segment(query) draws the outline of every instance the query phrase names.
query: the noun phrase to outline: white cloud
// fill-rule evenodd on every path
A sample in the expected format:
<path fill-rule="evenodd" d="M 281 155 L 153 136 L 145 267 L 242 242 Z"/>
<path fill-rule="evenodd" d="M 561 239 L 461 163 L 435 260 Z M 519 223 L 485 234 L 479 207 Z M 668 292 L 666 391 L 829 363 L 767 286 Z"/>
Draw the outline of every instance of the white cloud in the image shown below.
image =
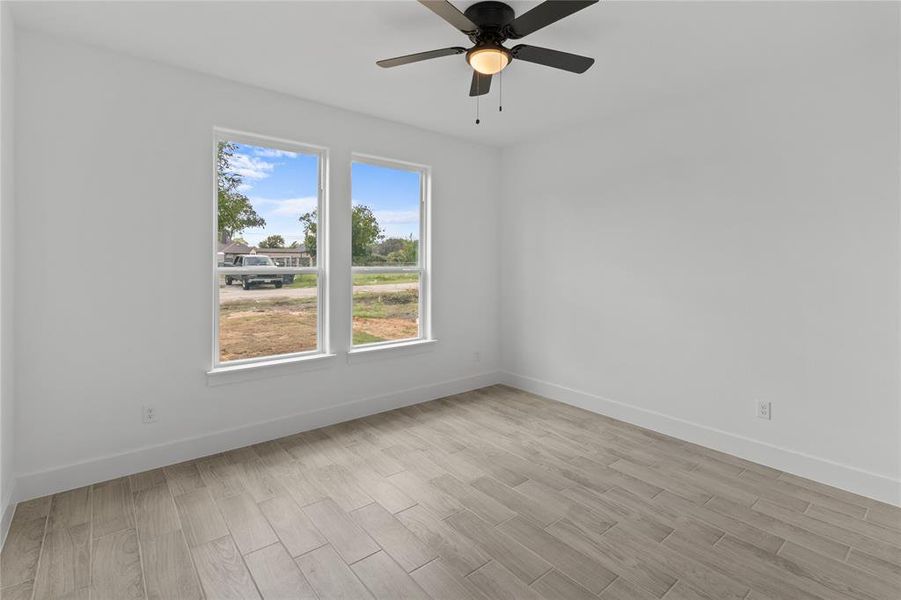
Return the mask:
<path fill-rule="evenodd" d="M 255 198 L 251 198 L 252 204 L 263 212 L 265 216 L 291 216 L 299 218 L 303 214 L 311 211 L 317 208 L 318 200 L 316 197 L 303 197 L 299 198 L 279 199 Z"/>
<path fill-rule="evenodd" d="M 257 156 L 267 158 L 276 158 L 283 157 L 296 158 L 298 153 L 271 148 L 255 148 L 253 153 Z"/>
<path fill-rule="evenodd" d="M 245 178 L 254 179 L 263 179 L 269 176 L 276 165 L 272 163 L 245 154 L 235 153 L 229 159 L 229 169 L 235 174 Z"/>
<path fill-rule="evenodd" d="M 410 211 L 374 211 L 374 214 L 377 220 L 380 225 L 399 224 L 414 224 L 419 222 L 419 212 L 412 210 Z"/>

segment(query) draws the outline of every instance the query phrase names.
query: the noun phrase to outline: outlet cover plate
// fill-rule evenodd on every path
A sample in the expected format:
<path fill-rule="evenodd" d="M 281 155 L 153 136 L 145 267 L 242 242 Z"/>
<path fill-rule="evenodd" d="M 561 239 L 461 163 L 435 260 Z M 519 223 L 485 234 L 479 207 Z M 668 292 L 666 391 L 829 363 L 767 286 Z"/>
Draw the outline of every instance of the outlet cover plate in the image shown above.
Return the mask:
<path fill-rule="evenodd" d="M 158 420 L 158 415 L 155 408 L 151 406 L 142 406 L 142 423 L 147 424 L 156 423 Z"/>

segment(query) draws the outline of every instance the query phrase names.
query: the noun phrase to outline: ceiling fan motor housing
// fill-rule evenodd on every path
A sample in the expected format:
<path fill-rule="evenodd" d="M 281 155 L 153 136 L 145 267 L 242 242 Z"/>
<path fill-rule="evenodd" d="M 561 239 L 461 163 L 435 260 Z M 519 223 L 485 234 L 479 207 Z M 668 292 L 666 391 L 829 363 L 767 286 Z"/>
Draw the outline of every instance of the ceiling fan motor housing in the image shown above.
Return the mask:
<path fill-rule="evenodd" d="M 467 33 L 474 46 L 467 51 L 467 62 L 479 71 L 473 60 L 474 55 L 490 50 L 501 53 L 506 57 L 503 61 L 503 65 L 496 65 L 501 69 L 512 60 L 512 53 L 501 44 L 508 38 L 507 29 L 515 18 L 515 11 L 508 5 L 502 2 L 494 1 L 483 1 L 472 5 L 463 14 L 473 23 L 478 26 L 478 30 Z"/>
<path fill-rule="evenodd" d="M 482 1 L 467 8 L 464 14 L 470 21 L 478 26 L 478 31 L 468 33 L 470 38 L 476 45 L 484 43 L 492 43 L 500 45 L 508 36 L 505 30 L 515 18 L 515 12 L 510 6 L 502 2 L 494 1 Z"/>

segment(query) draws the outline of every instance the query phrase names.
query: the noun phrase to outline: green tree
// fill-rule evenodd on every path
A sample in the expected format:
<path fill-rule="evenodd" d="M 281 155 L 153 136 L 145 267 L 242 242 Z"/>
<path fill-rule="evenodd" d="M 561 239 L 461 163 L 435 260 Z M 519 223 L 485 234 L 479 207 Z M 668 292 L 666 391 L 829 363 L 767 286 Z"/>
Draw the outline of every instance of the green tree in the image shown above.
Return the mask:
<path fill-rule="evenodd" d="M 372 246 L 382 240 L 384 236 L 375 216 L 369 207 L 362 205 L 354 205 L 352 212 L 352 257 L 356 263 L 365 263 L 372 253 Z"/>
<path fill-rule="evenodd" d="M 394 252 L 403 250 L 406 241 L 404 238 L 394 237 L 390 237 L 385 239 L 374 247 L 373 253 L 378 255 L 387 256 Z"/>
<path fill-rule="evenodd" d="M 400 239 L 403 243 L 400 248 L 391 252 L 387 256 L 387 262 L 400 264 L 411 265 L 417 264 L 418 242 L 411 237 L 410 239 Z"/>
<path fill-rule="evenodd" d="M 308 253 L 314 258 L 317 256 L 317 225 L 318 219 L 316 210 L 303 214 L 299 219 L 304 228 L 304 245 Z"/>
<path fill-rule="evenodd" d="M 285 248 L 285 241 L 282 235 L 275 234 L 269 236 L 263 240 L 258 244 L 259 248 Z"/>
<path fill-rule="evenodd" d="M 382 231 L 373 212 L 369 207 L 362 205 L 354 205 L 352 211 L 352 256 L 354 264 L 366 263 L 371 255 L 373 245 L 380 241 L 383 237 Z M 308 252 L 315 258 L 316 250 L 317 214 L 315 210 L 302 215 L 299 220 L 304 225 L 304 244 Z"/>
<path fill-rule="evenodd" d="M 238 147 L 232 142 L 219 142 L 217 148 L 218 218 L 219 237 L 221 242 L 227 243 L 233 239 L 236 235 L 249 228 L 265 227 L 265 220 L 257 214 L 249 200 L 239 189 L 243 182 L 242 177 L 230 169 L 230 160 Z"/>

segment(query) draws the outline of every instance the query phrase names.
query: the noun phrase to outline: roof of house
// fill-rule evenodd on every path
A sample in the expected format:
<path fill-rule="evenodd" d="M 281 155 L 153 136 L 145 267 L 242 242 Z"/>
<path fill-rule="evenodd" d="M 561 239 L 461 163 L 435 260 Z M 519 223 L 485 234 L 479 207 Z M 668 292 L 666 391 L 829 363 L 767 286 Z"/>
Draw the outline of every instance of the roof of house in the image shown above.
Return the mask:
<path fill-rule="evenodd" d="M 219 242 L 219 252 L 230 254 L 248 254 L 251 252 L 252 248 L 242 243 L 233 241 L 226 244 L 226 243 Z"/>
<path fill-rule="evenodd" d="M 264 252 L 268 254 L 307 254 L 306 248 L 302 246 L 298 247 L 292 248 L 257 248 L 257 252 Z"/>

